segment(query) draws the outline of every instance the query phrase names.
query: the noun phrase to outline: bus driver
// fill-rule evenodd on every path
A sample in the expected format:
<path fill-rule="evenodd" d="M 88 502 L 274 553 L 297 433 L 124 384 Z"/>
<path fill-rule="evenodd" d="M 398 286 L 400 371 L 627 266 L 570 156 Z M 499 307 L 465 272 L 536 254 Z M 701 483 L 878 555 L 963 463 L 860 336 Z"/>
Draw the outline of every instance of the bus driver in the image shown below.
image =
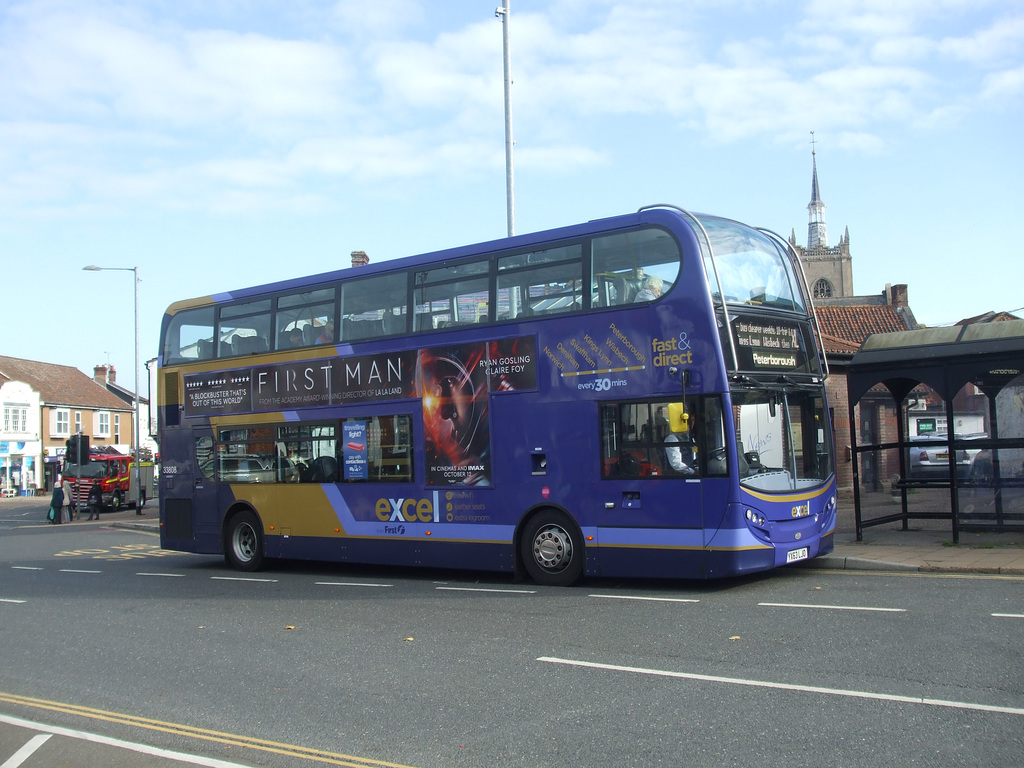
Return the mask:
<path fill-rule="evenodd" d="M 682 413 L 680 419 L 673 418 L 674 414 L 670 413 L 669 421 L 674 430 L 665 438 L 666 447 L 665 451 L 668 464 L 675 472 L 685 475 L 692 475 L 696 473 L 691 464 L 695 456 L 695 447 L 692 436 L 692 430 L 696 419 L 690 414 Z"/>

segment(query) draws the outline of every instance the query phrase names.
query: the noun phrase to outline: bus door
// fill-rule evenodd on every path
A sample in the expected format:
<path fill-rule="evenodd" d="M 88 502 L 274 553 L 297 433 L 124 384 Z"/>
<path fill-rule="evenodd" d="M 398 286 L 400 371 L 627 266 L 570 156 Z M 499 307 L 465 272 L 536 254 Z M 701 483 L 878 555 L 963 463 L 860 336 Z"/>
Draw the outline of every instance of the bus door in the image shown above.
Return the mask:
<path fill-rule="evenodd" d="M 654 401 L 642 400 L 601 404 L 602 478 L 619 482 L 607 486 L 613 496 L 604 500 L 603 526 L 700 530 L 704 529 L 702 478 L 707 463 L 701 454 L 701 439 L 694 429 L 695 413 L 677 401 L 662 400 Z"/>
<path fill-rule="evenodd" d="M 183 431 L 175 435 L 190 441 L 190 445 L 181 445 L 177 452 L 165 451 L 161 468 L 161 482 L 160 503 L 163 524 L 161 528 L 162 537 L 174 541 L 198 541 L 202 522 L 213 517 L 216 509 L 217 489 L 214 479 L 214 443 L 212 430 L 208 427 L 194 429 L 191 433 Z M 186 459 L 175 462 L 168 459 L 171 454 L 181 456 Z"/>
<path fill-rule="evenodd" d="M 193 428 L 193 455 L 191 484 L 192 490 L 192 504 L 196 520 L 211 519 L 217 507 L 217 484 L 215 480 L 215 461 L 213 432 L 209 427 Z"/>

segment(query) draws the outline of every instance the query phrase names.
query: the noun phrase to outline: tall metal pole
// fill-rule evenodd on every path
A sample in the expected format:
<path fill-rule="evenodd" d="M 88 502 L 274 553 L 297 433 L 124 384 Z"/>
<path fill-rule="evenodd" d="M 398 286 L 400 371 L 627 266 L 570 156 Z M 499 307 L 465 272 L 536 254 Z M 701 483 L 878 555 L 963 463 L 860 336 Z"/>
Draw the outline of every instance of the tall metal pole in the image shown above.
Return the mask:
<path fill-rule="evenodd" d="M 508 237 L 515 235 L 514 205 L 513 135 L 512 126 L 511 99 L 510 25 L 510 0 L 503 0 L 503 5 L 495 10 L 495 15 L 501 18 L 503 26 L 504 82 L 505 143 L 506 171 L 507 221 Z"/>
<path fill-rule="evenodd" d="M 134 390 L 134 431 L 135 467 L 136 515 L 142 515 L 142 506 L 140 438 L 140 413 L 139 364 L 140 360 L 139 347 L 140 343 L 139 336 L 138 267 L 132 267 L 134 287 L 134 317 L 135 339 Z"/>
<path fill-rule="evenodd" d="M 138 267 L 123 268 L 119 267 L 100 267 L 93 264 L 82 268 L 86 271 L 129 271 L 133 273 L 134 317 L 135 352 L 134 377 L 134 444 L 135 472 L 135 494 L 136 514 L 141 516 L 141 500 L 142 496 L 141 481 L 140 426 L 139 363 L 139 334 Z"/>

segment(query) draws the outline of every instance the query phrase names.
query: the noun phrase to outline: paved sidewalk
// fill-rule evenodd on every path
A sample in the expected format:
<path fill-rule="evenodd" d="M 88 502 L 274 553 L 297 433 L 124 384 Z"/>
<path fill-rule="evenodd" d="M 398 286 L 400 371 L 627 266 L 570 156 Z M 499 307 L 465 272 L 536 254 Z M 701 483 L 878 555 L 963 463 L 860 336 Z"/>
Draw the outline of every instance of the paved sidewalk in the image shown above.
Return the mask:
<path fill-rule="evenodd" d="M 950 529 L 944 531 L 916 528 L 911 520 L 910 530 L 904 532 L 898 523 L 891 526 L 863 530 L 863 542 L 856 542 L 854 533 L 836 533 L 834 552 L 807 562 L 808 567 L 857 570 L 952 573 L 1002 574 L 1024 576 L 1024 534 L 1001 533 L 989 534 L 960 534 L 960 544 L 953 545 Z"/>
<path fill-rule="evenodd" d="M 855 511 L 852 492 L 840 492 L 838 520 L 834 552 L 807 562 L 809 567 L 859 570 L 1024 575 L 1024 532 L 986 533 L 959 533 L 959 544 L 953 545 L 952 520 L 926 519 L 911 519 L 905 532 L 900 521 L 864 528 L 861 542 L 856 541 Z M 949 510 L 948 490 L 915 493 L 913 511 L 919 514 L 946 514 Z M 885 495 L 864 498 L 864 518 L 868 519 L 898 512 L 900 507 Z"/>

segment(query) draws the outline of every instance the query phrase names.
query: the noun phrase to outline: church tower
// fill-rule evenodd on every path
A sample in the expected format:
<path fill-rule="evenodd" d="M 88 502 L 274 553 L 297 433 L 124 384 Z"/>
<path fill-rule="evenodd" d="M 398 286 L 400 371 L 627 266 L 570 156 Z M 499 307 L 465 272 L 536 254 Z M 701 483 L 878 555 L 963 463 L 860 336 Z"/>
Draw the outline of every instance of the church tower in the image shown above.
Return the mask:
<path fill-rule="evenodd" d="M 809 215 L 807 246 L 803 247 L 796 244 L 795 231 L 791 232 L 790 241 L 802 262 L 808 283 L 815 299 L 827 299 L 854 296 L 852 266 L 849 244 L 849 232 L 847 227 L 837 246 L 829 247 L 825 217 L 825 205 L 820 196 L 816 160 L 815 142 L 812 134 L 812 173 L 811 200 L 807 207 Z"/>

